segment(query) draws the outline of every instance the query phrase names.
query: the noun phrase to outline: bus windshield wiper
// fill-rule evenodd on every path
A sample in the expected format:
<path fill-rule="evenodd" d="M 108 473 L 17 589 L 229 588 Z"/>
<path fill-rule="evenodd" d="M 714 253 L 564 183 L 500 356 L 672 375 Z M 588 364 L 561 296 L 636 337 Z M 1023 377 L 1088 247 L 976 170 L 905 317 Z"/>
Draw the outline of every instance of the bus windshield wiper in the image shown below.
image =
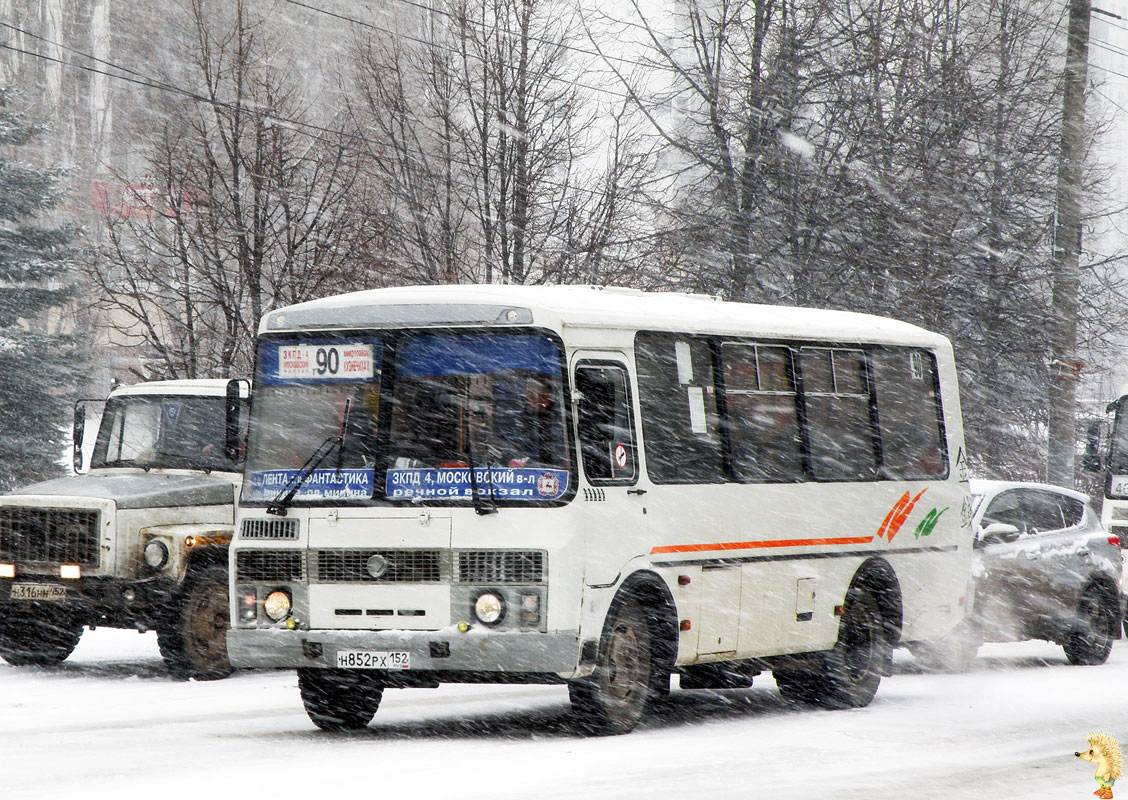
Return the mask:
<path fill-rule="evenodd" d="M 328 437 L 322 442 L 297 473 L 292 477 L 267 506 L 266 513 L 281 516 L 286 516 L 288 508 L 297 492 L 312 473 L 328 456 L 336 448 L 340 448 L 343 443 L 343 434 Z"/>
<path fill-rule="evenodd" d="M 468 424 L 466 433 L 465 450 L 469 469 L 472 495 L 471 499 L 475 512 L 479 515 L 498 514 L 492 477 L 492 469 L 488 463 L 488 454 L 486 467 L 489 481 L 490 493 L 490 505 L 486 505 L 478 493 L 478 487 L 472 443 L 472 425 Z M 472 412 L 472 407 L 469 395 L 469 385 L 467 387 L 465 407 L 468 413 L 468 421 Z"/>

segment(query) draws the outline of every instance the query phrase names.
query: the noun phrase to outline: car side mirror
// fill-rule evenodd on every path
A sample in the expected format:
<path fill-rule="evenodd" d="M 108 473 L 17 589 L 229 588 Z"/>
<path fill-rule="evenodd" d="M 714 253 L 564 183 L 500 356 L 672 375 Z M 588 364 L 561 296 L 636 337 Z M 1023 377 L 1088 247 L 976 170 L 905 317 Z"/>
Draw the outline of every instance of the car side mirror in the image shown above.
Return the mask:
<path fill-rule="evenodd" d="M 73 432 L 72 438 L 73 442 L 72 461 L 74 472 L 79 475 L 83 470 L 83 445 L 86 411 L 85 401 L 79 400 L 74 403 Z"/>
<path fill-rule="evenodd" d="M 228 462 L 239 462 L 241 458 L 242 443 L 241 438 L 241 383 L 245 382 L 245 379 L 232 379 L 227 382 L 225 396 L 225 456 Z"/>
<path fill-rule="evenodd" d="M 1087 430 L 1086 447 L 1082 461 L 1083 470 L 1093 472 L 1100 472 L 1103 468 L 1103 460 L 1101 454 L 1101 424 L 1099 420 L 1095 420 L 1089 423 Z"/>
<path fill-rule="evenodd" d="M 1004 523 L 992 523 L 982 528 L 976 542 L 976 547 L 984 547 L 992 545 L 1012 542 L 1017 540 L 1020 534 L 1019 530 L 1015 525 Z"/>

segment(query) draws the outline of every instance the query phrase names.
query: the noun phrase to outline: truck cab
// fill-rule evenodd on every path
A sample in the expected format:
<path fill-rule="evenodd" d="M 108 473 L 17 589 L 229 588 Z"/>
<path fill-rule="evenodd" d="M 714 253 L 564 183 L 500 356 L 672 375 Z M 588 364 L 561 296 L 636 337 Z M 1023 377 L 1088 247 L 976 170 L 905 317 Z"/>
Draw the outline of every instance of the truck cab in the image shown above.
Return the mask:
<path fill-rule="evenodd" d="M 228 623 L 227 548 L 233 533 L 233 506 L 240 482 L 243 456 L 242 440 L 251 385 L 245 380 L 172 380 L 117 387 L 107 397 L 85 471 L 86 417 L 93 400 L 76 403 L 74 430 L 74 475 L 31 485 L 0 497 L 0 657 L 15 665 L 49 665 L 64 661 L 74 649 L 85 627 L 105 626 L 156 632 L 161 654 L 175 676 L 211 680 L 231 673 L 224 640 Z"/>

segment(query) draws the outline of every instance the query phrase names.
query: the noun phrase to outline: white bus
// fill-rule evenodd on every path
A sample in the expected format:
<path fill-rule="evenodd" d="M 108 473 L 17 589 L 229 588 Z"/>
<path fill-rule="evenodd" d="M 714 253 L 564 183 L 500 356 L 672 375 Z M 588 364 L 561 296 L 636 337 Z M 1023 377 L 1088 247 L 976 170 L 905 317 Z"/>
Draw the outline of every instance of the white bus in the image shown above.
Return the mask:
<path fill-rule="evenodd" d="M 963 618 L 969 600 L 971 541 L 957 381 L 948 340 L 906 323 L 866 315 L 721 302 L 709 297 L 589 287 L 455 286 L 374 289 L 271 311 L 261 322 L 246 468 L 231 554 L 230 660 L 238 667 L 295 668 L 310 720 L 323 729 L 357 729 L 370 723 L 385 687 L 432 687 L 444 682 L 565 683 L 581 730 L 602 733 L 628 732 L 679 673 L 681 689 L 748 686 L 756 673 L 770 669 L 787 699 L 836 707 L 864 707 L 890 670 L 893 645 L 938 638 Z"/>
<path fill-rule="evenodd" d="M 1122 386 L 1118 396 L 1106 407 L 1106 412 L 1112 415 L 1110 436 L 1106 448 L 1101 445 L 1101 422 L 1090 423 L 1086 455 L 1084 465 L 1088 470 L 1101 473 L 1104 485 L 1101 515 L 1103 525 L 1109 533 L 1119 536 L 1122 547 L 1128 546 L 1128 385 Z"/>

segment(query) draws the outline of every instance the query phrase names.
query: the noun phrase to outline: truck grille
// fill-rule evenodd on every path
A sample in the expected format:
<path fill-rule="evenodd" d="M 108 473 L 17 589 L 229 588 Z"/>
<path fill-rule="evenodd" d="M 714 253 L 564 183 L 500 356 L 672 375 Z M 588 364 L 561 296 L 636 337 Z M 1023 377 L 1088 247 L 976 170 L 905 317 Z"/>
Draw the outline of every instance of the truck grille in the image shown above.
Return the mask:
<path fill-rule="evenodd" d="M 296 540 L 298 536 L 298 521 L 294 519 L 269 520 L 263 519 L 248 519 L 243 521 L 241 538 L 248 539 L 281 540 Z"/>
<path fill-rule="evenodd" d="M 507 551 L 465 550 L 458 552 L 457 562 L 458 566 L 457 581 L 461 583 L 500 584 L 538 583 L 543 582 L 543 553 L 539 551 Z"/>
<path fill-rule="evenodd" d="M 91 567 L 99 565 L 99 534 L 100 512 L 96 510 L 9 507 L 0 507 L 0 560 L 21 563 L 77 564 Z"/>
<path fill-rule="evenodd" d="M 443 579 L 442 553 L 437 550 L 379 550 L 326 549 L 317 551 L 317 581 L 325 583 L 348 582 L 376 582 L 437 583 Z M 367 568 L 368 560 L 374 556 L 383 557 L 387 571 L 379 578 L 372 577 Z"/>
<path fill-rule="evenodd" d="M 236 553 L 236 580 L 259 582 L 284 582 L 299 581 L 304 578 L 304 552 L 299 550 L 241 550 Z"/>

